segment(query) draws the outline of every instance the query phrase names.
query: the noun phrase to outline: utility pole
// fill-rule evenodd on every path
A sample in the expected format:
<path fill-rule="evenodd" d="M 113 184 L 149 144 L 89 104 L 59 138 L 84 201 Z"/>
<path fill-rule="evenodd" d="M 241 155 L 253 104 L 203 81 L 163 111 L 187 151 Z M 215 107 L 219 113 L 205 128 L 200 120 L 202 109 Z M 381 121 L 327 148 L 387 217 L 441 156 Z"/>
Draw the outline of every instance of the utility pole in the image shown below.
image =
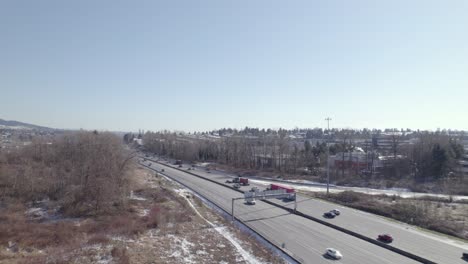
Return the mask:
<path fill-rule="evenodd" d="M 329 117 L 328 116 L 325 120 L 327 121 L 327 129 L 328 133 L 326 142 L 327 150 L 327 196 L 329 196 L 329 185 L 330 181 L 329 170 L 329 137 L 330 130 L 329 125 L 329 123 L 332 119 Z"/>
<path fill-rule="evenodd" d="M 235 198 L 232 198 L 232 209 L 231 214 L 232 218 L 232 222 L 234 222 L 234 218 L 235 220 L 234 215 L 234 204 Z"/>
<path fill-rule="evenodd" d="M 328 132 L 330 128 L 329 127 L 329 123 L 332 119 L 329 117 L 328 116 L 325 120 L 327 121 L 327 126 L 328 130 L 327 128 Z"/>

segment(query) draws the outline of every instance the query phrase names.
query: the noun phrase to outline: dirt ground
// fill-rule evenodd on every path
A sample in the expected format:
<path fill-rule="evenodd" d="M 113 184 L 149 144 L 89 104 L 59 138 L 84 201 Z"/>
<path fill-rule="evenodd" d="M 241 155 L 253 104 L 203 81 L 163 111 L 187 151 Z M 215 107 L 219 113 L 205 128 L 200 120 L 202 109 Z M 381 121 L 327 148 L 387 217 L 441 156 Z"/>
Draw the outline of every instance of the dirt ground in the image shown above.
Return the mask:
<path fill-rule="evenodd" d="M 206 206 L 197 198 L 177 184 L 143 168 L 135 167 L 130 186 L 132 191 L 128 203 L 128 210 L 122 214 L 102 217 L 97 219 L 87 218 L 37 222 L 29 218 L 24 214 L 29 209 L 19 205 L 0 212 L 0 235 L 4 235 L 0 242 L 0 264 L 7 263 L 173 263 L 284 263 L 284 260 L 257 241 L 234 227 L 226 220 L 214 211 Z"/>

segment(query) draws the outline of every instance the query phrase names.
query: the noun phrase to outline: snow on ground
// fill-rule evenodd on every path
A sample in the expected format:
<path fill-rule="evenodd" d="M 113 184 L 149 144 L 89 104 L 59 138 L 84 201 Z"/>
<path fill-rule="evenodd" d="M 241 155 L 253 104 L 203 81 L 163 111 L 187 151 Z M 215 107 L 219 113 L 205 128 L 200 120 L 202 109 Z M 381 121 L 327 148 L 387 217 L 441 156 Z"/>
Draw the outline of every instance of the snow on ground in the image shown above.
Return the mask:
<path fill-rule="evenodd" d="M 33 130 L 29 127 L 23 126 L 12 126 L 4 125 L 0 125 L 0 128 L 8 129 L 17 130 Z"/>
<path fill-rule="evenodd" d="M 207 219 L 203 217 L 193 204 L 189 198 L 188 199 L 186 193 L 190 193 L 191 192 L 181 189 L 177 190 L 174 190 L 185 199 L 200 218 L 201 218 L 217 231 L 220 234 L 225 238 L 235 247 L 238 252 L 247 263 L 258 264 L 262 263 L 262 262 L 258 260 L 252 255 L 243 248 L 242 248 L 241 244 L 225 226 L 218 226 Z"/>
<path fill-rule="evenodd" d="M 140 209 L 139 215 L 143 217 L 143 216 L 147 216 L 148 215 L 150 210 L 148 209 L 142 209 L 141 211 Z"/>
<path fill-rule="evenodd" d="M 94 257 L 93 261 L 94 263 L 101 264 L 107 264 L 114 263 L 113 259 L 112 254 L 110 254 L 112 247 L 111 245 L 104 246 L 100 244 L 96 244 L 98 245 L 94 245 L 90 246 L 91 251 L 94 251 L 98 254 Z"/>
<path fill-rule="evenodd" d="M 412 192 L 406 189 L 402 188 L 381 189 L 377 189 L 361 187 L 348 187 L 342 186 L 330 185 L 330 192 L 335 193 L 346 191 L 351 191 L 373 195 L 381 195 L 383 194 L 391 196 L 394 195 L 404 198 L 432 197 L 442 198 L 449 199 L 450 195 L 443 194 L 425 193 Z M 298 190 L 314 192 L 326 192 L 326 184 L 318 184 L 313 182 L 303 181 L 305 182 L 297 181 L 284 182 L 278 183 L 286 186 L 292 187 Z M 251 182 L 262 185 L 267 186 L 273 183 L 277 183 L 279 182 L 273 181 L 253 179 L 249 179 Z M 451 195 L 452 200 L 468 200 L 468 196 Z M 310 185 L 304 185 L 306 184 L 312 184 Z"/>
<path fill-rule="evenodd" d="M 192 256 L 191 249 L 194 245 L 194 244 L 188 241 L 184 238 L 180 238 L 174 235 L 170 234 L 166 236 L 171 239 L 172 244 L 171 248 L 175 249 L 174 250 L 170 257 L 180 258 L 182 257 L 184 261 L 182 262 L 187 263 L 195 263 Z"/>
<path fill-rule="evenodd" d="M 133 200 L 137 200 L 142 201 L 146 200 L 146 198 L 141 197 L 134 194 L 133 189 L 130 193 L 130 195 L 129 199 Z"/>
<path fill-rule="evenodd" d="M 383 194 L 392 196 L 395 195 L 404 198 L 432 197 L 449 199 L 450 197 L 454 200 L 468 200 L 468 196 L 431 193 L 426 193 L 412 192 L 408 189 L 404 188 L 398 188 L 380 189 L 360 187 L 356 187 L 338 186 L 330 183 L 330 192 L 334 192 L 336 193 L 346 191 L 351 191 L 369 194 L 372 195 L 381 195 Z M 267 178 L 258 176 L 247 176 L 251 182 L 266 186 L 275 183 L 292 187 L 301 190 L 315 192 L 326 192 L 326 183 L 321 183 L 312 181 L 296 179 L 272 181 Z M 237 176 L 227 173 L 223 170 L 217 169 L 216 172 L 226 176 L 237 177 Z M 211 163 L 199 163 L 200 166 L 205 166 Z"/>
<path fill-rule="evenodd" d="M 97 244 L 89 245 L 78 248 L 70 252 L 68 252 L 61 250 L 61 254 L 55 256 L 53 255 L 48 257 L 46 263 L 63 263 L 64 261 L 67 263 L 85 263 L 108 264 L 115 263 L 111 252 L 113 247 L 112 245 L 105 245 L 98 243 Z"/>
<path fill-rule="evenodd" d="M 111 237 L 112 240 L 117 241 L 118 241 L 126 243 L 135 243 L 135 241 L 136 240 L 127 238 L 120 236 L 115 236 Z"/>
<path fill-rule="evenodd" d="M 242 223 L 238 221 L 234 222 L 235 226 L 245 233 L 249 234 L 249 236 L 254 238 L 267 248 L 273 252 L 284 260 L 288 263 L 297 263 L 296 261 L 279 249 L 277 248 L 268 241 L 263 238 Z M 194 196 L 198 197 L 205 205 L 215 211 L 221 215 L 226 218 L 230 217 L 230 215 L 216 205 L 195 193 L 186 187 L 169 177 L 163 172 L 157 172 L 157 174 L 161 176 L 165 179 L 170 182 L 175 186 L 181 188 L 177 191 L 182 193 L 182 191 L 190 193 Z M 140 164 L 154 171 L 156 169 L 147 167 L 145 164 Z M 218 247 L 226 247 L 222 244 L 219 244 Z M 254 262 L 249 263 L 262 263 L 257 260 Z M 197 210 L 194 211 L 198 214 L 200 213 Z M 193 207 L 193 204 L 190 202 L 189 204 Z M 217 224 L 210 223 L 215 226 Z M 215 228 L 214 231 L 218 232 Z M 245 261 L 249 262 L 248 260 Z M 150 185 L 153 186 L 153 184 Z"/>

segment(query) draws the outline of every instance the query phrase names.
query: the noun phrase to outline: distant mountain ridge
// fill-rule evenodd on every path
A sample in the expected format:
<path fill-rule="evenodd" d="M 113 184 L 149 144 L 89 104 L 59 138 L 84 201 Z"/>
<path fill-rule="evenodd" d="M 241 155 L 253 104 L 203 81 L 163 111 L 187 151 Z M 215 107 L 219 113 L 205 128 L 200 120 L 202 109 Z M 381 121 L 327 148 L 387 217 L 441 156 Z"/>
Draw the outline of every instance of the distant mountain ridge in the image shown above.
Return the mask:
<path fill-rule="evenodd" d="M 22 128 L 27 129 L 50 130 L 53 130 L 53 128 L 52 128 L 26 123 L 21 122 L 12 120 L 6 120 L 0 119 L 0 128 L 5 127 L 7 128 L 18 129 Z"/>

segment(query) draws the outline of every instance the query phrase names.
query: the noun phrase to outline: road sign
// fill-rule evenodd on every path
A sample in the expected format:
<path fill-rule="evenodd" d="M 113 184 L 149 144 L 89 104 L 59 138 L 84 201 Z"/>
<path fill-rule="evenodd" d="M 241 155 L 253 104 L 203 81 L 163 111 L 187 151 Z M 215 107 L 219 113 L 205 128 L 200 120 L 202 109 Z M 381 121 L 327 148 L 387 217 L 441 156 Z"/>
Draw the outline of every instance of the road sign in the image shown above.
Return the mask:
<path fill-rule="evenodd" d="M 247 204 L 254 204 L 255 199 L 265 200 L 270 199 L 276 198 L 279 199 L 285 199 L 294 200 L 294 213 L 297 209 L 296 193 L 287 193 L 286 189 L 270 190 L 259 191 L 258 188 L 252 188 L 252 190 L 244 193 L 244 197 L 234 198 L 232 198 L 232 203 L 231 214 L 233 222 L 234 220 L 234 204 L 235 200 L 245 199 L 243 200 L 245 200 Z"/>

